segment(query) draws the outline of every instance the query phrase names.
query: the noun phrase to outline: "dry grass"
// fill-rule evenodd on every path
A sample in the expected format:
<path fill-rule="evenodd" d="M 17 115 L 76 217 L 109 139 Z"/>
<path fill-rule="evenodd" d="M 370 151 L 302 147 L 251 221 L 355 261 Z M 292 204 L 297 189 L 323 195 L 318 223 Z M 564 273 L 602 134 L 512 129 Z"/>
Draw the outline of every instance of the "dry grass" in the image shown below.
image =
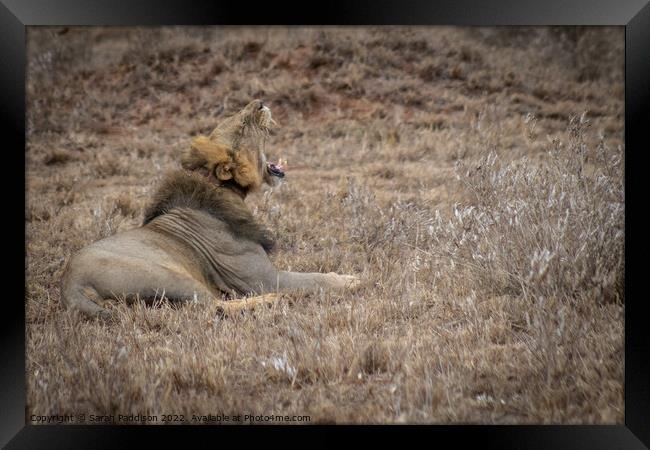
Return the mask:
<path fill-rule="evenodd" d="M 623 29 L 287 28 L 221 28 L 73 29 L 30 28 L 28 33 L 27 270 L 27 362 L 28 414 L 136 414 L 243 415 L 309 415 L 312 422 L 518 423 L 623 423 Z M 267 101 L 280 125 L 267 148 L 270 159 L 288 159 L 288 180 L 278 188 L 251 196 L 248 204 L 279 239 L 274 261 L 282 269 L 360 274 L 364 285 L 353 294 L 294 295 L 271 308 L 223 320 L 212 305 L 119 306 L 121 321 L 109 326 L 87 320 L 60 307 L 58 285 L 66 261 L 74 251 L 98 239 L 138 225 L 150 192 L 164 171 L 173 167 L 192 136 L 210 131 L 217 121 L 257 96 Z"/>

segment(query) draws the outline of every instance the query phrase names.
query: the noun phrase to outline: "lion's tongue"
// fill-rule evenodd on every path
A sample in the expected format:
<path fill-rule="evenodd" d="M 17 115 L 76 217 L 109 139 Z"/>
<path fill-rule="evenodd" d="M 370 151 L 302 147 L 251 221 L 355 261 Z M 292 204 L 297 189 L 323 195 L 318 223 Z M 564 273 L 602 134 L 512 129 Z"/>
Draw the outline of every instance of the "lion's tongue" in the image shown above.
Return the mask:
<path fill-rule="evenodd" d="M 271 175 L 273 175 L 281 178 L 285 176 L 284 168 L 281 165 L 272 163 L 268 163 L 268 169 Z"/>

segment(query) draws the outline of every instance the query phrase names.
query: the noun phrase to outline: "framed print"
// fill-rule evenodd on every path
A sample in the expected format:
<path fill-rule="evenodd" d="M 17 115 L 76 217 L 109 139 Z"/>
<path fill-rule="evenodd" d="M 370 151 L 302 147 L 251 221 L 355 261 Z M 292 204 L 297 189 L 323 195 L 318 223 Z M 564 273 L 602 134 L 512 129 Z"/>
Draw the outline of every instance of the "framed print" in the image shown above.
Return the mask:
<path fill-rule="evenodd" d="M 268 5 L 91 2 L 5 2 L 0 6 L 2 119 L 8 125 L 6 190 L 22 182 L 24 196 L 7 195 L 10 206 L 25 213 L 20 229 L 26 244 L 11 238 L 8 253 L 25 258 L 23 303 L 9 294 L 3 377 L 3 443 L 9 448 L 73 447 L 83 441 L 105 448 L 126 444 L 132 434 L 238 433 L 236 425 L 290 425 L 279 432 L 330 432 L 324 425 L 436 425 L 416 429 L 462 443 L 475 439 L 494 448 L 641 448 L 648 445 L 648 349 L 640 291 L 643 221 L 638 207 L 648 92 L 647 51 L 650 9 L 641 2 L 590 4 L 586 2 L 502 5 L 415 2 L 407 6 L 392 2 L 331 4 L 299 16 Z M 5 276 L 11 286 L 19 285 L 19 273 Z"/>

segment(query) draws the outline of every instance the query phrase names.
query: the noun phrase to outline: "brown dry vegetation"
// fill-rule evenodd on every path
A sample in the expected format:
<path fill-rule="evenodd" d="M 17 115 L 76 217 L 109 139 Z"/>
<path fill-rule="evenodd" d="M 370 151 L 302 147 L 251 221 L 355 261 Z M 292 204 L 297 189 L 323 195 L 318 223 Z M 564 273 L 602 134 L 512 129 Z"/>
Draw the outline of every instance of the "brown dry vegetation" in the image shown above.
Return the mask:
<path fill-rule="evenodd" d="M 468 29 L 426 28 L 144 28 L 140 29 L 30 28 L 28 32 L 27 265 L 26 297 L 28 414 L 219 414 L 308 415 L 315 422 L 534 423 L 623 423 L 623 30 L 607 28 L 536 28 Z M 234 112 L 253 98 L 264 98 L 280 125 L 266 147 L 270 159 L 288 159 L 288 175 L 282 187 L 250 196 L 248 204 L 279 240 L 273 260 L 282 269 L 360 274 L 364 285 L 352 294 L 293 295 L 271 308 L 226 319 L 219 318 L 213 305 L 118 306 L 122 320 L 111 326 L 87 320 L 59 305 L 58 283 L 69 255 L 95 240 L 140 224 L 146 202 L 161 174 L 174 167 L 193 135 L 209 132 L 224 115 Z"/>

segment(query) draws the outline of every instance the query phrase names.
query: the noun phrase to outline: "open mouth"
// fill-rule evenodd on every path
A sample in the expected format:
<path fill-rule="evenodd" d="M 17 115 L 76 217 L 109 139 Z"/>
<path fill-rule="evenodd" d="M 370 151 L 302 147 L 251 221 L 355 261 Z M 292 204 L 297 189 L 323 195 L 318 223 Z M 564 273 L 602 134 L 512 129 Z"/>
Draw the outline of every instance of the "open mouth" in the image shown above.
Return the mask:
<path fill-rule="evenodd" d="M 283 166 L 279 164 L 271 163 L 273 162 L 268 162 L 267 165 L 267 170 L 270 175 L 282 178 L 285 176 L 285 172 Z"/>

